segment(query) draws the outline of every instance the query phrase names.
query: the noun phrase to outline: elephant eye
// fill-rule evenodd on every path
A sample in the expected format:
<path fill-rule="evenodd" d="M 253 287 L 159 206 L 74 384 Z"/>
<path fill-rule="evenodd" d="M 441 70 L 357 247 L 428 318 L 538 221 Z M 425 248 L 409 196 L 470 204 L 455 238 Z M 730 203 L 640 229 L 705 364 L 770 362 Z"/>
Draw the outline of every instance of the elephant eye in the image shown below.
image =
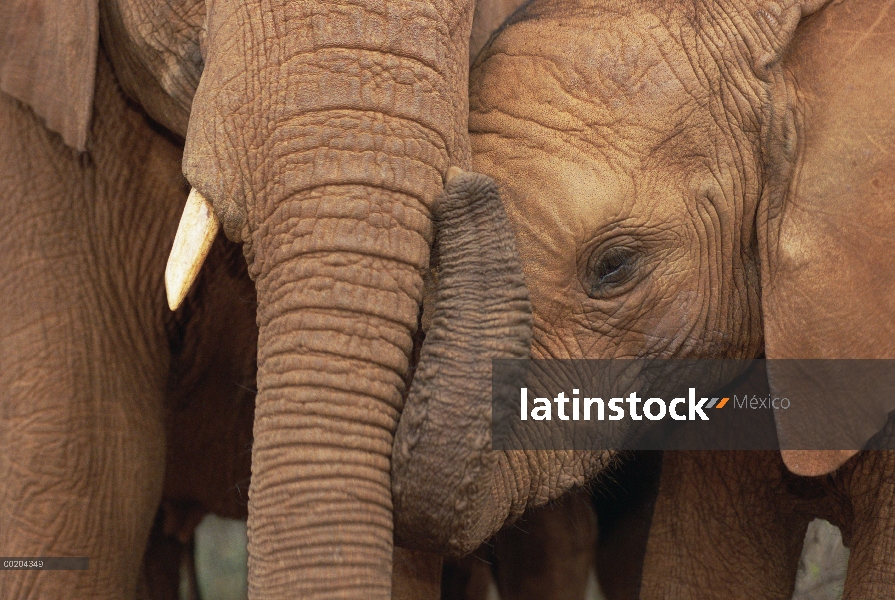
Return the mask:
<path fill-rule="evenodd" d="M 636 262 L 637 254 L 635 250 L 625 247 L 614 247 L 602 253 L 593 264 L 591 271 L 591 282 L 590 297 L 605 297 L 621 284 L 629 280 L 633 272 Z"/>

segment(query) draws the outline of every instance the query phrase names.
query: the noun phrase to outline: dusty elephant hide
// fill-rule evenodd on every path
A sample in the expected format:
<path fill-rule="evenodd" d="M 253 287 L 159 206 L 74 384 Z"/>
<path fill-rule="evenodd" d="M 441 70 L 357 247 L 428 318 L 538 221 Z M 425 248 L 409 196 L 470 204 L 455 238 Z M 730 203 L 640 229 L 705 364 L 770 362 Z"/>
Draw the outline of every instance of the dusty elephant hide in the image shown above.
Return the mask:
<path fill-rule="evenodd" d="M 887 4 L 860 0 L 836 2 L 630 3 L 543 0 L 527 4 L 485 47 L 471 70 L 470 121 L 474 168 L 497 179 L 518 246 L 533 304 L 533 357 L 548 358 L 891 358 L 894 276 L 888 256 L 894 231 L 895 116 L 892 98 L 893 30 Z M 757 540 L 774 540 L 775 570 L 765 570 L 757 560 L 744 562 L 752 571 L 712 579 L 699 564 L 672 549 L 673 531 L 697 535 L 702 525 L 697 512 L 679 520 L 669 511 L 650 546 L 665 558 L 646 563 L 643 597 L 710 597 L 720 589 L 733 597 L 783 597 L 791 593 L 805 525 L 815 516 L 832 517 L 831 502 L 848 537 L 862 549 L 851 564 L 845 595 L 868 597 L 892 595 L 894 572 L 870 556 L 888 543 L 888 506 L 892 502 L 887 453 L 862 453 L 843 465 L 858 450 L 807 453 L 791 447 L 771 468 L 762 454 L 716 455 L 737 486 L 749 487 L 757 476 L 768 486 L 759 495 L 733 494 L 713 508 L 721 515 L 748 514 L 750 502 L 764 502 L 755 515 L 761 533 L 750 537 L 745 519 L 734 529 L 729 519 L 703 542 L 747 548 Z M 467 471 L 488 498 L 477 502 L 445 492 L 440 509 L 400 528 L 438 521 L 456 525 L 441 543 L 462 554 L 527 508 L 550 500 L 599 471 L 604 457 L 565 453 L 499 453 L 485 469 Z M 419 440 L 416 466 L 427 465 L 418 480 L 435 487 L 443 478 L 435 452 L 426 458 L 426 444 L 439 449 L 444 439 Z M 776 426 L 782 440 L 792 440 L 799 426 L 778 413 Z M 728 477 L 696 463 L 689 467 L 720 486 Z M 885 424 L 888 407 L 880 406 L 863 441 Z M 663 490 L 679 489 L 678 502 L 694 489 L 663 478 Z M 827 476 L 823 487 L 792 474 Z M 843 507 L 864 506 L 856 515 Z"/>
<path fill-rule="evenodd" d="M 1 241 L 5 276 L 0 363 L 2 421 L 0 543 L 4 555 L 88 555 L 97 567 L 89 572 L 4 572 L 4 592 L 15 596 L 121 598 L 136 594 L 144 550 L 149 568 L 176 569 L 166 541 L 186 537 L 203 511 L 249 516 L 251 596 L 257 598 L 287 595 L 389 598 L 393 556 L 390 456 L 405 385 L 438 198 L 451 165 L 468 166 L 467 65 L 473 5 L 469 1 L 341 6 L 315 2 L 259 3 L 17 0 L 0 5 L 0 84 L 3 115 L 2 211 L 16 236 Z M 234 245 L 218 238 L 185 306 L 174 316 L 165 309 L 161 277 L 182 204 L 190 187 L 200 187 Z M 480 226 L 502 210 L 493 193 L 476 206 Z M 490 259 L 509 269 L 513 258 L 505 252 Z M 508 310 L 524 324 L 524 301 Z M 506 293 L 524 298 L 523 289 L 509 285 Z M 163 497 L 172 509 L 156 516 Z"/>

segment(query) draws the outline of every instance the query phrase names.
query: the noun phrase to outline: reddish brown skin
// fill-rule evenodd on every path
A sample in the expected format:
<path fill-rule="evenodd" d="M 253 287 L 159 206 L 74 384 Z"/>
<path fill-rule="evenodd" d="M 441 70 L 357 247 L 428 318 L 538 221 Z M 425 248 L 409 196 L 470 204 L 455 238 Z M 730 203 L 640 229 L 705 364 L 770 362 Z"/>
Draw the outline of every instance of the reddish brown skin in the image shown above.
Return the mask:
<path fill-rule="evenodd" d="M 15 352 L 3 366 L 4 448 L 4 494 L 12 496 L 0 518 L 0 546 L 5 554 L 38 553 L 43 549 L 89 554 L 100 567 L 87 574 L 4 573 L 13 596 L 128 597 L 137 591 L 138 566 L 161 498 L 176 502 L 186 531 L 204 509 L 249 519 L 251 597 L 387 598 L 391 596 L 393 537 L 390 460 L 394 434 L 402 407 L 432 233 L 432 206 L 450 166 L 468 167 L 467 102 L 468 46 L 474 4 L 469 0 L 338 3 L 329 2 L 73 1 L 21 0 L 0 5 L 0 87 L 36 112 L 3 95 L 6 133 L 3 211 L 11 227 L 30 243 L 5 242 L 3 259 L 11 274 L 1 336 Z M 230 241 L 242 243 L 247 267 L 233 262 L 233 246 L 219 242 L 185 308 L 176 316 L 166 315 L 161 277 L 182 202 L 191 185 L 210 199 Z M 29 406 L 44 406 L 38 416 L 58 430 L 46 457 L 57 469 L 49 474 L 25 458 L 43 445 Z M 168 133 L 163 133 L 117 91 L 115 80 Z M 115 73 L 102 57 L 98 76 L 94 68 L 100 35 Z M 135 207 L 152 208 L 138 223 L 127 223 Z M 41 251 L 52 257 L 49 271 L 35 270 Z M 434 574 L 439 562 L 428 557 L 421 572 Z M 66 525 L 49 525 L 49 505 Z M 107 528 L 95 518 L 114 511 Z"/>
<path fill-rule="evenodd" d="M 329 5 L 297 6 L 299 19 L 285 19 L 284 6 L 238 6 L 211 3 L 209 13 L 198 20 L 186 10 L 181 29 L 191 43 L 182 49 L 186 65 L 204 63 L 205 74 L 194 97 L 189 84 L 165 92 L 173 98 L 193 100 L 188 130 L 186 175 L 213 202 L 229 238 L 244 242 L 250 272 L 257 282 L 261 333 L 251 521 L 253 596 L 293 594 L 388 597 L 392 550 L 389 463 L 431 236 L 429 209 L 448 164 L 466 164 L 470 155 L 465 138 L 465 38 L 471 12 L 469 5 L 439 5 L 434 13 L 425 5 L 402 6 L 382 19 L 369 6 L 341 14 Z M 138 272 L 145 264 L 164 261 L 161 234 L 135 236 L 109 253 L 91 237 L 115 238 L 109 226 L 130 222 L 121 212 L 135 203 L 101 201 L 126 186 L 126 198 L 165 196 L 176 179 L 153 180 L 153 174 L 106 182 L 107 173 L 121 173 L 119 145 L 98 141 L 89 160 L 70 154 L 20 106 L 4 100 L 17 139 L 34 141 L 9 151 L 4 167 L 18 203 L 9 204 L 8 222 L 22 222 L 39 246 L 3 248 L 10 268 L 26 275 L 8 288 L 11 319 L 4 322 L 7 347 L 27 346 L 19 341 L 23 331 L 39 330 L 38 343 L 12 357 L 18 368 L 1 374 L 5 390 L 27 390 L 24 401 L 4 403 L 10 418 L 3 420 L 26 440 L 4 464 L 7 483 L 41 473 L 41 468 L 13 470 L 45 446 L 50 464 L 89 457 L 83 462 L 108 474 L 109 482 L 86 476 L 70 487 L 85 500 L 93 515 L 118 505 L 127 517 L 100 534 L 81 504 L 73 512 L 59 511 L 86 542 L 62 542 L 64 535 L 46 532 L 45 505 L 31 502 L 6 513 L 4 547 L 8 539 L 35 551 L 40 543 L 62 543 L 68 550 L 95 550 L 104 559 L 102 539 L 117 539 L 127 550 L 105 561 L 96 583 L 63 573 L 53 586 L 97 597 L 129 594 L 138 576 L 123 565 L 136 564 L 164 488 L 164 394 L 157 391 L 168 385 L 164 313 L 159 286 L 146 293 L 147 278 L 94 286 L 48 285 L 34 266 L 48 262 L 29 253 L 50 249 L 50 261 L 59 273 L 91 277 L 106 272 L 72 259 L 96 254 L 110 265 L 129 253 Z M 867 145 L 854 124 L 805 130 L 800 179 L 788 179 L 790 165 L 775 163 L 758 189 L 748 172 L 742 182 L 748 191 L 730 207 L 744 218 L 716 241 L 738 260 L 731 294 L 721 294 L 719 302 L 735 323 L 701 313 L 699 306 L 654 320 L 648 330 L 630 326 L 613 356 L 642 351 L 644 340 L 659 338 L 670 355 L 756 354 L 766 333 L 768 356 L 864 354 L 891 310 L 886 301 L 868 307 L 868 313 L 817 301 L 805 306 L 788 284 L 803 289 L 824 279 L 829 215 L 843 195 L 835 186 L 799 197 L 822 179 L 810 176 L 827 168 L 829 149 L 816 139 L 842 140 L 851 159 L 837 163 L 843 174 L 861 167 L 860 186 L 849 188 L 873 223 L 889 223 L 891 153 L 874 153 L 875 160 L 856 161 L 850 153 Z M 475 507 L 473 533 L 449 539 L 453 550 L 472 548 L 526 508 L 556 497 L 602 467 L 604 457 L 572 454 L 501 456 L 484 487 L 492 502 Z M 816 10 L 818 2 L 776 6 L 755 1 L 698 14 L 732 27 L 709 31 L 708 41 L 723 49 L 730 31 L 751 36 L 752 46 L 735 46 L 726 65 L 745 71 L 742 90 L 770 85 L 801 11 Z M 85 139 L 83 111 L 65 114 L 70 88 L 32 87 L 42 94 L 21 94 L 69 142 L 80 147 Z M 109 299 L 135 298 L 137 330 L 116 316 L 79 359 L 86 365 L 103 365 L 108 373 L 92 379 L 89 366 L 79 370 L 52 350 L 78 339 L 89 339 L 99 315 L 108 315 Z M 863 482 L 848 489 L 874 501 L 862 506 L 858 529 L 877 541 L 888 514 L 885 482 L 874 482 L 868 464 L 879 460 L 855 459 Z M 568 356 L 601 344 L 569 346 L 571 338 L 544 334 L 555 321 L 546 306 L 565 288 L 540 285 L 535 294 L 537 356 Z M 765 192 L 778 192 L 797 180 L 792 200 L 817 201 L 820 208 L 801 221 L 811 211 L 783 212 L 782 223 L 759 224 L 754 248 L 752 213 L 767 217 Z M 32 431 L 29 408 L 48 397 L 59 401 L 53 423 L 66 423 L 79 430 L 61 443 L 46 444 Z M 127 138 L 128 156 L 158 157 L 165 164 L 160 173 L 178 162 L 175 143 L 154 137 L 131 116 L 133 130 L 143 134 Z M 890 278 L 867 277 L 860 267 L 848 270 L 838 283 L 837 295 L 856 294 L 858 298 L 892 298 Z M 843 18 L 831 22 L 873 26 L 879 35 L 852 38 L 858 44 L 886 44 L 888 23 L 877 14 L 834 4 Z M 405 24 L 434 23 L 435 42 L 445 45 L 447 61 L 427 72 L 431 39 L 390 33 Z M 355 50 L 372 38 L 372 64 L 382 66 L 386 86 L 350 76 L 361 60 Z M 882 255 L 871 235 L 860 238 L 870 246 L 837 246 L 839 264 L 860 264 L 861 255 Z M 861 88 L 873 100 L 859 113 L 875 122 L 890 105 L 890 89 Z M 802 472 L 826 473 L 844 457 L 784 457 Z M 884 563 L 868 576 L 849 575 L 850 590 L 888 590 Z M 143 98 L 144 108 L 178 132 L 177 108 Z M 25 193 L 40 177 L 27 177 L 20 164 L 40 165 L 46 180 L 36 196 L 47 199 L 45 211 Z M 759 258 L 764 276 L 764 332 L 758 332 L 756 273 L 750 266 Z M 865 62 L 842 73 L 870 83 L 894 78 L 868 76 L 888 67 Z M 808 104 L 809 122 L 828 108 L 831 115 L 854 114 L 835 96 L 829 105 Z M 11 575 L 13 590 L 38 594 L 40 581 L 35 574 Z M 683 321 L 708 323 L 701 338 L 674 338 Z M 759 138 L 751 123 L 733 123 L 741 149 Z M 805 71 L 796 90 L 804 99 L 817 97 L 805 91 L 827 89 Z M 372 92 L 380 89 L 401 90 L 407 82 L 424 83 L 408 98 Z M 146 226 L 173 231 L 176 208 Z M 847 27 L 823 29 L 831 33 L 824 46 L 849 38 Z M 363 372 L 367 376 L 358 388 L 346 387 L 346 372 Z M 359 228 L 370 233 L 359 246 L 341 246 Z M 777 122 L 761 138 L 772 142 L 786 141 Z M 870 345 L 874 356 L 887 355 L 891 336 Z M 29 318 L 27 309 L 50 307 L 50 320 Z M 371 114 L 381 114 L 397 134 L 383 134 Z M 86 15 L 56 11 L 95 32 Z M 793 243 L 803 231 L 822 233 L 801 247 Z M 36 99 L 48 90 L 59 89 L 48 106 Z M 109 410 L 108 401 L 126 397 L 123 411 Z M 389 168 L 364 159 L 380 151 Z M 529 274 L 549 276 L 549 270 L 529 263 Z M 565 475 L 558 488 L 545 489 L 557 472 Z M 764 149 L 772 163 L 786 146 Z M 58 191 L 57 168 L 71 174 Z M 346 418 L 337 408 L 351 404 L 350 412 L 362 419 Z M 262 32 L 257 39 L 242 34 L 241 26 Z M 129 81 L 125 66 L 116 64 L 121 82 Z M 392 226 L 389 236 L 376 235 L 382 223 Z M 269 105 L 286 108 L 270 120 Z M 332 72 L 350 73 L 333 86 Z M 126 477 L 114 461 L 128 459 Z M 40 386 L 63 381 L 52 394 Z M 104 31 L 116 31 L 106 11 Z M 130 114 L 121 99 L 109 105 Z M 318 45 L 314 33 L 333 32 Z M 102 486 L 120 493 L 116 504 Z M 362 154 L 348 140 L 368 144 Z M 784 588 L 770 577 L 772 594 Z M 90 444 L 97 433 L 110 443 Z M 8 483 L 4 490 L 35 489 Z M 794 329 L 816 338 L 790 337 Z M 338 288 L 341 277 L 358 285 Z M 313 507 L 332 507 L 322 518 Z M 859 52 L 858 57 L 882 56 L 881 52 Z M 332 309 L 337 301 L 353 316 Z M 291 130 L 310 131 L 310 136 L 290 135 Z M 115 419 L 126 419 L 128 427 L 116 427 Z M 358 395 L 374 390 L 369 403 Z M 284 512 L 291 526 L 279 528 Z M 366 435 L 344 434 L 357 427 Z"/>
<path fill-rule="evenodd" d="M 889 257 L 895 230 L 895 124 L 893 74 L 895 35 L 889 4 L 867 1 L 774 3 L 761 0 L 683 3 L 567 2 L 532 2 L 486 47 L 472 68 L 470 121 L 475 167 L 499 180 L 522 258 L 534 310 L 533 356 L 549 358 L 607 358 L 633 356 L 811 358 L 892 358 L 895 283 Z M 819 515 L 841 525 L 856 550 L 846 582 L 846 597 L 889 597 L 895 593 L 890 557 L 891 470 L 888 453 L 846 451 L 668 455 L 644 568 L 643 597 L 784 597 L 791 593 L 806 523 Z M 586 283 L 592 249 L 622 231 L 643 245 L 644 272 L 628 290 L 593 299 Z M 546 459 L 534 466 L 513 464 L 513 474 L 557 468 Z M 781 435 L 799 430 L 780 413 L 776 424 Z M 867 438 L 883 424 L 890 406 L 883 406 Z M 679 552 L 682 539 L 691 540 L 694 552 Z M 727 554 L 739 559 L 724 566 L 718 564 Z"/>
<path fill-rule="evenodd" d="M 2 243 L 4 319 L 0 320 L 2 407 L 0 547 L 6 555 L 89 555 L 89 572 L 1 572 L 0 583 L 4 597 L 132 597 L 138 589 L 139 566 L 160 501 L 192 502 L 194 515 L 213 510 L 235 517 L 245 513 L 236 485 L 248 478 L 252 394 L 237 385 L 253 386 L 254 311 L 250 284 L 236 246 L 219 239 L 208 269 L 180 313 L 167 312 L 161 276 L 187 186 L 180 174 L 180 146 L 122 97 L 105 58 L 100 56 L 95 100 L 101 105 L 90 131 L 90 156 L 80 156 L 41 123 L 28 108 L 6 96 L 1 96 L 3 138 L 16 142 L 3 144 L 3 219 L 23 237 L 5 236 Z M 154 531 L 147 561 L 147 571 L 176 579 L 182 553 L 195 522 L 195 516 L 177 531 Z M 214 274 L 241 284 L 248 295 L 239 298 L 239 285 L 226 285 L 210 300 L 202 300 Z M 225 327 L 209 327 L 207 301 L 231 315 Z M 166 598 L 165 576 L 155 576 L 141 587 Z"/>
<path fill-rule="evenodd" d="M 798 165 L 784 198 L 775 207 L 777 217 L 764 232 L 772 249 L 763 268 L 773 274 L 763 299 L 767 356 L 777 358 L 891 358 L 895 352 L 890 332 L 893 282 L 890 264 L 895 182 L 895 120 L 892 109 L 895 28 L 889 7 L 876 2 L 834 2 L 800 25 L 782 64 L 792 84 L 797 115 Z M 895 452 L 851 450 L 823 452 L 790 450 L 781 456 L 771 453 L 729 453 L 666 454 L 659 497 L 648 553 L 644 598 L 679 596 L 698 598 L 791 598 L 797 560 L 808 521 L 822 517 L 839 526 L 851 551 L 843 598 L 879 598 L 895 596 L 895 568 L 892 561 Z M 779 432 L 797 431 L 799 425 L 777 414 Z M 834 278 L 823 266 L 829 264 L 843 265 Z M 891 440 L 891 420 L 880 435 Z"/>
<path fill-rule="evenodd" d="M 850 553 L 843 598 L 889 598 L 895 588 L 892 559 L 895 496 L 895 482 L 892 475 L 895 462 L 891 451 L 862 451 L 832 474 L 819 477 L 800 477 L 789 472 L 777 452 L 677 452 L 664 454 L 661 486 L 650 534 L 641 598 L 687 597 L 696 599 L 725 598 L 748 598 L 791 599 L 799 558 L 808 522 L 821 517 L 839 527 Z M 886 435 L 892 436 L 892 425 L 888 425 Z"/>

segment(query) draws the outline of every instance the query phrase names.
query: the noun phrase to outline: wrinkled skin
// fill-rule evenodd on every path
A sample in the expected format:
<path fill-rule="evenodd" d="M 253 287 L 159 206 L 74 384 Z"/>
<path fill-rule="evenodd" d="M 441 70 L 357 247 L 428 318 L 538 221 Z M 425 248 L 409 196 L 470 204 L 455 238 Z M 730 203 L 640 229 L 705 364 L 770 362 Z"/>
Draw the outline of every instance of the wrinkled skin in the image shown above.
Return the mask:
<path fill-rule="evenodd" d="M 895 353 L 887 330 L 893 308 L 889 299 L 893 273 L 885 258 L 893 235 L 895 119 L 891 102 L 895 33 L 891 7 L 869 2 L 836 2 L 805 22 L 797 31 L 782 67 L 793 86 L 800 118 L 798 168 L 781 203 L 783 209 L 777 230 L 779 253 L 767 259 L 778 270 L 765 301 L 767 354 L 775 357 L 892 358 Z M 851 554 L 842 598 L 880 598 L 895 595 L 895 570 L 892 565 L 895 452 L 854 450 L 843 452 L 809 452 L 759 453 L 666 453 L 644 575 L 644 597 L 741 598 L 791 598 L 798 556 L 808 523 L 819 516 L 839 526 Z M 853 264 L 839 276 L 830 278 L 822 264 Z M 879 435 L 892 440 L 891 419 Z M 778 427 L 799 426 L 778 420 Z"/>
<path fill-rule="evenodd" d="M 0 82 L 4 114 L 3 214 L 10 229 L 21 233 L 3 239 L 4 297 L 0 383 L 2 394 L 0 555 L 90 555 L 90 572 L 3 572 L 3 594 L 18 597 L 130 598 L 136 591 L 164 595 L 139 582 L 139 565 L 150 538 L 147 571 L 171 569 L 184 549 L 165 542 L 186 539 L 205 510 L 249 519 L 250 597 L 390 598 L 393 559 L 391 451 L 410 376 L 410 359 L 436 217 L 443 224 L 444 286 L 456 280 L 460 293 L 444 294 L 439 311 L 463 313 L 465 330 L 437 333 L 433 361 L 460 355 L 465 347 L 482 357 L 523 356 L 528 353 L 529 308 L 509 226 L 494 232 L 503 210 L 485 179 L 463 175 L 435 209 L 450 165 L 468 166 L 467 75 L 472 1 L 362 3 L 105 0 L 100 2 L 16 0 L 0 5 Z M 210 200 L 230 242 L 218 241 L 185 307 L 172 316 L 164 305 L 162 274 L 184 198 L 192 185 Z M 396 598 L 429 594 L 441 560 L 430 555 L 396 570 L 420 585 L 395 588 Z M 453 363 L 439 372 L 488 387 L 482 366 Z M 483 308 L 482 282 L 455 264 L 490 274 L 500 293 Z"/>
<path fill-rule="evenodd" d="M 196 518 L 210 510 L 233 518 L 245 512 L 245 498 L 235 491 L 248 480 L 254 377 L 254 295 L 237 247 L 220 239 L 211 253 L 208 267 L 183 311 L 175 315 L 166 310 L 161 274 L 187 184 L 180 175 L 181 149 L 125 100 L 115 84 L 108 62 L 100 57 L 95 98 L 103 106 L 91 128 L 91 159 L 79 157 L 22 105 L 5 95 L 1 96 L 3 219 L 22 237 L 4 236 L 0 253 L 7 284 L 3 286 L 0 424 L 0 499 L 0 546 L 11 555 L 87 555 L 91 559 L 89 572 L 2 572 L 0 584 L 4 597 L 132 597 L 138 587 L 139 567 L 150 537 L 145 563 L 148 576 L 139 585 L 149 598 L 174 597 L 182 553 L 187 550 Z M 209 318 L 215 308 L 230 314 L 226 326 Z"/>
<path fill-rule="evenodd" d="M 893 473 L 895 458 L 891 451 L 866 451 L 859 453 L 832 474 L 824 477 L 807 477 L 792 475 L 777 452 L 669 452 L 664 455 L 661 485 L 653 518 L 644 566 L 641 598 L 685 597 L 705 600 L 716 597 L 791 599 L 806 528 L 813 518 L 824 518 L 841 529 L 845 545 L 851 550 L 842 598 L 889 598 L 895 589 L 890 548 L 895 524 Z M 893 435 L 890 423 L 885 435 Z"/>
<path fill-rule="evenodd" d="M 81 159 L 19 102 L 1 96 L 5 139 L 16 141 L 5 149 L 3 216 L 41 245 L 23 245 L 10 238 L 3 250 L 5 272 L 19 284 L 5 286 L 3 371 L 3 463 L 4 522 L 2 544 L 25 555 L 87 555 L 92 559 L 90 572 L 3 572 L 3 592 L 13 597 L 103 597 L 178 598 L 181 563 L 190 554 L 193 529 L 208 511 L 232 518 L 246 518 L 252 437 L 256 340 L 254 291 L 238 246 L 219 238 L 192 293 L 177 314 L 164 310 L 163 267 L 186 186 L 179 173 L 181 149 L 120 94 L 105 56 L 100 55 L 96 102 L 104 107 L 91 128 L 91 160 Z M 393 599 L 406 600 L 437 597 L 441 557 L 408 553 L 396 548 Z M 503 238 L 485 230 L 488 239 L 511 240 L 508 227 L 486 211 L 501 205 L 468 195 L 482 224 L 498 223 Z M 461 235 L 443 217 L 441 230 L 459 249 L 483 247 L 467 227 Z M 52 335 L 34 336 L 31 328 L 64 318 Z M 20 468 L 38 459 L 62 468 L 62 473 Z M 74 343 L 69 336 L 97 341 L 69 354 L 57 351 Z M 114 276 L 122 264 L 128 273 L 152 273 L 151 280 Z M 55 403 L 35 411 L 28 399 L 55 398 Z M 73 486 L 69 505 L 55 492 L 57 486 Z M 48 509 L 62 516 L 56 530 L 46 522 Z M 33 481 L 43 481 L 50 489 L 23 493 Z M 108 478 L 85 474 L 83 461 Z M 124 230 L 135 243 L 117 245 Z M 477 273 L 489 263 L 477 253 Z M 500 339 L 519 339 L 504 327 Z M 516 263 L 503 257 L 499 269 Z M 42 368 L 51 374 L 35 380 Z M 90 364 L 107 367 L 98 374 Z M 114 444 L 99 443 L 110 435 Z M 141 401 L 125 413 L 121 408 Z M 464 216 L 465 204 L 454 211 Z"/>
<path fill-rule="evenodd" d="M 892 68 L 895 50 L 890 6 L 868 1 L 806 2 L 639 3 L 544 0 L 528 4 L 484 49 L 470 72 L 470 125 L 474 168 L 497 179 L 514 229 L 533 304 L 533 356 L 537 358 L 756 358 L 891 358 L 895 353 L 890 330 L 895 279 L 887 259 L 895 232 L 895 113 Z M 887 453 L 861 454 L 842 467 L 852 452 L 785 451 L 780 455 L 718 453 L 707 458 L 670 454 L 657 501 L 657 522 L 645 560 L 642 597 L 769 597 L 791 595 L 803 531 L 813 516 L 833 517 L 827 503 L 838 503 L 845 530 L 863 532 L 859 555 L 869 557 L 849 571 L 849 597 L 891 596 L 894 574 L 875 553 L 888 556 L 890 491 Z M 482 462 L 467 461 L 467 477 L 477 478 L 483 500 L 463 503 L 468 512 L 458 512 L 450 495 L 441 504 L 443 513 L 420 516 L 418 521 L 447 523 L 446 544 L 462 551 L 519 514 L 519 508 L 545 501 L 596 472 L 601 456 L 556 452 L 484 453 Z M 725 471 L 734 482 L 718 504 L 712 535 L 698 544 L 698 557 L 678 552 L 677 533 L 695 541 L 701 533 L 710 490 L 728 481 Z M 745 552 L 749 573 L 720 570 L 717 581 L 702 568 L 704 557 L 725 560 L 715 549 L 735 546 Z M 706 478 L 701 508 L 680 519 L 676 506 L 691 501 L 699 477 Z M 829 474 L 841 466 L 826 487 L 795 476 Z M 754 501 L 762 503 L 755 516 L 756 535 L 739 515 L 748 514 Z M 415 461 L 437 471 L 437 461 L 427 462 L 420 442 Z M 798 426 L 777 416 L 779 433 Z M 843 267 L 830 277 L 830 260 Z M 862 506 L 854 518 L 843 507 Z M 756 556 L 767 544 L 770 557 Z"/>
<path fill-rule="evenodd" d="M 5 546 L 30 555 L 82 553 L 91 557 L 91 581 L 59 571 L 48 577 L 1 575 L 3 593 L 11 597 L 51 597 L 57 593 L 102 597 L 95 584 L 115 597 L 178 599 L 182 560 L 191 561 L 193 530 L 206 513 L 246 519 L 249 482 L 256 351 L 255 296 L 239 247 L 219 237 L 185 306 L 175 314 L 165 310 L 161 274 L 187 184 L 180 175 L 181 148 L 125 101 L 115 84 L 106 58 L 101 56 L 95 101 L 104 108 L 92 125 L 92 162 L 82 161 L 20 104 L 2 96 L 4 136 L 18 145 L 5 147 L 3 213 L 8 222 L 42 245 L 22 248 L 12 237 L 3 248 L 4 272 L 19 285 L 5 286 L 4 319 L 3 385 L 15 389 L 44 369 L 51 371 L 42 387 L 29 386 L 30 393 L 60 399 L 43 412 L 23 412 L 16 396 L 4 395 L 3 444 L 4 518 L 27 523 L 44 518 L 30 513 L 49 502 L 67 518 L 59 525 L 77 530 L 77 547 L 66 533 L 44 525 L 28 536 L 19 526 L 3 527 Z M 28 454 L 41 447 L 40 459 L 80 478 L 82 460 L 109 474 L 123 468 L 125 485 L 116 480 L 114 494 L 104 487 L 72 489 L 72 501 L 98 507 L 85 514 L 71 510 L 55 495 L 42 502 L 18 491 L 34 473 L 16 470 L 16 464 L 30 464 Z M 74 414 L 104 410 L 137 400 L 109 389 L 120 385 L 131 391 L 136 384 L 146 388 L 145 407 L 132 410 L 131 422 L 102 424 Z M 130 356 L 133 362 L 93 376 L 88 386 L 84 371 L 88 364 L 112 365 L 120 339 L 134 340 L 118 351 L 118 358 Z M 98 339 L 94 351 L 77 350 L 68 358 L 54 349 L 89 333 Z M 28 335 L 29 328 L 68 314 L 57 333 L 41 339 Z M 123 264 L 128 272 L 146 273 L 151 280 L 115 277 Z M 108 446 L 92 441 L 108 434 L 107 426 L 121 438 Z M 152 527 L 147 533 L 130 534 L 131 527 L 148 519 Z M 94 280 L 99 270 L 102 283 L 98 291 L 81 283 Z M 145 240 L 140 244 L 114 245 L 125 232 L 127 239 Z M 53 447 L 41 441 L 47 434 L 65 442 Z M 76 389 L 58 386 L 65 380 L 82 381 Z M 53 474 L 55 485 L 65 485 L 65 476 Z M 143 554 L 143 573 L 134 568 Z M 106 295 L 119 299 L 112 305 L 102 299 Z M 228 314 L 226 322 L 215 319 L 215 314 Z M 74 358 L 75 366 L 55 363 Z M 101 521 L 92 518 L 100 513 L 111 513 Z M 87 199 L 84 190 L 101 189 Z M 93 326 L 111 319 L 105 328 Z"/>
<path fill-rule="evenodd" d="M 741 358 L 757 356 L 762 343 L 757 258 L 752 242 L 754 222 L 734 217 L 755 213 L 760 194 L 755 174 L 758 152 L 744 152 L 758 143 L 757 132 L 741 130 L 735 122 L 690 110 L 677 110 L 673 101 L 689 106 L 700 81 L 687 65 L 666 64 L 661 58 L 677 43 L 660 25 L 663 18 L 638 10 L 612 12 L 587 3 L 545 1 L 528 4 L 485 48 L 473 67 L 470 86 L 470 130 L 474 146 L 474 166 L 497 179 L 519 247 L 533 306 L 533 358 L 628 358 L 646 356 L 670 358 Z M 453 512 L 458 498 L 447 495 L 425 515 L 407 513 L 409 531 L 432 530 L 429 539 L 462 555 L 527 509 L 547 502 L 600 471 L 612 457 L 604 452 L 488 452 L 483 446 L 457 457 L 467 463 L 463 480 L 478 484 L 464 495 L 467 512 Z M 405 479 L 435 486 L 461 476 L 444 472 L 442 451 L 447 442 L 435 436 L 407 452 Z M 431 422 L 447 423 L 470 411 L 461 406 L 426 413 Z M 655 39 L 638 40 L 636 26 L 655 25 Z M 700 119 L 698 126 L 674 136 L 685 118 Z M 683 151 L 692 146 L 717 150 L 717 155 Z M 721 251 L 734 262 L 726 266 L 716 261 Z M 733 137 L 735 142 L 718 148 L 714 141 Z"/>
<path fill-rule="evenodd" d="M 662 27 L 651 32 L 653 39 L 643 39 L 638 31 L 660 21 L 647 13 L 615 16 L 593 8 L 593 13 L 555 21 L 539 16 L 572 9 L 543 2 L 528 8 L 529 18 L 505 30 L 479 59 L 472 77 L 470 130 L 475 147 L 474 165 L 501 182 L 502 195 L 517 236 L 534 307 L 533 358 L 752 357 L 760 350 L 762 341 L 755 248 L 751 247 L 753 223 L 737 215 L 754 215 L 759 195 L 756 185 L 757 151 L 745 151 L 757 141 L 720 115 L 694 113 L 700 83 L 697 75 L 663 59 L 676 42 Z M 526 81 L 511 95 L 503 81 Z M 534 31 L 553 42 L 542 48 Z M 720 256 L 730 257 L 731 264 L 717 264 Z M 609 47 L 622 48 L 624 53 L 607 53 Z"/>
<path fill-rule="evenodd" d="M 525 0 L 489 0 L 476 3 L 470 39 L 470 62 L 472 63 L 491 36 L 517 8 L 523 4 Z"/>

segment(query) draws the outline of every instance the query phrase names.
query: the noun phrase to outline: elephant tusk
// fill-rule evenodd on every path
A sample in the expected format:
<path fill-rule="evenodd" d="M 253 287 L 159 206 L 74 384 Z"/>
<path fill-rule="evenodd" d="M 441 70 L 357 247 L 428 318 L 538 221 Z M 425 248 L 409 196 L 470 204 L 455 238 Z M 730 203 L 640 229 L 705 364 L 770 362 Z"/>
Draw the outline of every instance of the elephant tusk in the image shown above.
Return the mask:
<path fill-rule="evenodd" d="M 179 307 L 196 278 L 220 227 L 211 205 L 194 187 L 188 196 L 168 260 L 165 273 L 165 283 L 168 305 L 172 311 Z"/>

